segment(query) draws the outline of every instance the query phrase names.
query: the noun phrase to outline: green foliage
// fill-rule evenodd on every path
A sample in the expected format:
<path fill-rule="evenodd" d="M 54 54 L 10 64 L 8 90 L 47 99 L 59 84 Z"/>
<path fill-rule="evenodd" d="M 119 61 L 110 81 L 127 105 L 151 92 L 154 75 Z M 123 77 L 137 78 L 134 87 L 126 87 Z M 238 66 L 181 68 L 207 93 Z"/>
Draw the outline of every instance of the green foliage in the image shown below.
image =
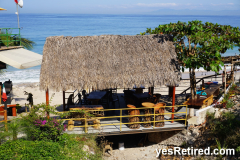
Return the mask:
<path fill-rule="evenodd" d="M 28 139 L 33 140 L 51 140 L 56 141 L 57 139 L 66 128 L 67 127 L 62 124 L 64 122 L 60 119 L 52 118 L 47 118 L 47 112 L 51 113 L 55 113 L 55 107 L 52 107 L 44 104 L 44 103 L 36 106 L 33 107 L 35 108 L 30 109 L 30 113 L 24 116 L 22 116 L 21 121 L 21 123 L 23 127 L 24 132 L 27 134 Z"/>
<path fill-rule="evenodd" d="M 226 145 L 231 148 L 235 148 L 239 146 L 240 146 L 240 132 L 239 134 L 240 128 L 240 122 L 235 114 L 231 112 L 225 112 L 219 117 L 221 118 L 213 119 L 215 118 L 211 115 L 207 117 L 207 121 L 206 125 L 208 126 L 210 134 L 214 137 L 218 139 L 219 143 L 224 144 L 225 140 L 226 141 Z"/>
<path fill-rule="evenodd" d="M 4 122 L 1 122 L 0 125 L 1 125 L 0 130 L 0 146 L 1 144 L 6 138 L 7 137 L 10 135 L 9 132 L 6 131 Z"/>
<path fill-rule="evenodd" d="M 231 108 L 236 104 L 232 101 L 234 100 L 228 99 L 230 100 L 227 100 L 226 106 L 227 110 L 229 108 Z"/>
<path fill-rule="evenodd" d="M 21 140 L 12 141 L 8 141 L 0 146 L 0 159 L 55 159 L 64 159 L 62 160 L 74 159 L 78 160 L 79 159 L 87 159 L 96 160 L 101 159 L 101 153 L 98 147 L 96 150 L 96 143 L 91 141 L 95 139 L 88 138 L 90 139 L 86 138 L 82 142 L 82 137 L 74 135 L 62 134 L 64 135 L 59 136 L 59 140 L 58 142 L 48 141 L 29 141 L 21 139 Z M 83 146 L 88 143 L 91 143 L 91 146 L 88 147 L 92 149 L 88 152 L 86 152 L 82 150 Z M 95 153 L 94 154 L 88 153 L 91 151 Z"/>
<path fill-rule="evenodd" d="M 219 151 L 222 149 L 227 149 L 226 143 L 225 141 L 223 146 L 222 146 L 219 140 L 216 139 L 217 146 Z M 219 154 L 218 157 L 218 158 L 222 160 L 223 156 L 224 155 Z"/>
<path fill-rule="evenodd" d="M 32 49 L 35 44 L 36 44 L 35 42 L 30 40 L 30 39 L 25 38 L 21 36 L 21 40 L 20 37 L 17 35 L 13 35 L 15 36 L 9 35 L 10 36 L 2 35 L 7 33 L 3 30 L 0 30 L 0 42 L 1 46 L 7 46 L 7 45 L 6 39 L 7 40 L 11 42 L 8 42 L 8 45 L 11 46 L 20 46 L 20 44 L 19 39 L 21 42 L 21 46 L 22 46 L 27 49 Z M 8 30 L 8 34 L 10 34 L 13 32 L 9 31 Z"/>
<path fill-rule="evenodd" d="M 240 31 L 238 27 L 234 27 L 227 25 L 222 25 L 210 23 L 211 22 L 202 23 L 202 21 L 194 20 L 196 21 L 182 22 L 178 21 L 177 23 L 172 23 L 163 25 L 159 25 L 158 27 L 153 30 L 151 28 L 147 28 L 146 33 L 153 34 L 167 34 L 172 36 L 175 43 L 176 52 L 178 57 L 179 61 L 183 63 L 186 68 L 197 68 L 202 67 L 208 71 L 212 70 L 213 71 L 218 72 L 220 68 L 223 64 L 221 60 L 221 53 L 225 53 L 229 49 L 233 49 L 234 46 L 240 46 Z"/>
<path fill-rule="evenodd" d="M 228 93 L 226 94 L 224 94 L 223 98 L 222 103 L 226 103 L 229 99 L 230 98 L 230 94 Z"/>
<path fill-rule="evenodd" d="M 17 119 L 13 119 L 10 123 L 7 124 L 8 131 L 11 135 L 13 140 L 17 140 L 17 136 L 18 134 L 21 130 L 21 124 L 20 119 L 16 118 Z"/>
<path fill-rule="evenodd" d="M 196 20 L 195 21 L 183 22 L 171 23 L 159 26 L 152 30 L 151 28 L 147 28 L 146 33 L 140 33 L 141 35 L 148 34 L 166 34 L 172 36 L 173 40 L 175 44 L 175 50 L 177 54 L 178 61 L 183 65 L 182 70 L 184 73 L 184 67 L 190 69 L 190 79 L 192 99 L 196 98 L 196 86 L 195 71 L 194 69 L 202 67 L 208 71 L 220 72 L 219 71 L 224 64 L 221 60 L 221 53 L 225 53 L 229 49 L 233 49 L 234 46 L 240 46 L 240 31 L 238 27 L 234 27 L 227 25 L 222 25 L 210 23 L 211 22 L 202 23 L 202 21 Z"/>
<path fill-rule="evenodd" d="M 61 146 L 57 143 L 50 142 L 44 141 L 30 141 L 22 140 L 19 140 L 15 141 L 8 141 L 2 145 L 0 147 L 1 152 L 0 153 L 0 159 L 4 160 L 5 159 L 41 159 L 45 158 L 48 159 L 52 158 L 57 159 L 63 159 L 60 157 L 63 157 L 64 159 L 65 155 L 61 152 Z"/>

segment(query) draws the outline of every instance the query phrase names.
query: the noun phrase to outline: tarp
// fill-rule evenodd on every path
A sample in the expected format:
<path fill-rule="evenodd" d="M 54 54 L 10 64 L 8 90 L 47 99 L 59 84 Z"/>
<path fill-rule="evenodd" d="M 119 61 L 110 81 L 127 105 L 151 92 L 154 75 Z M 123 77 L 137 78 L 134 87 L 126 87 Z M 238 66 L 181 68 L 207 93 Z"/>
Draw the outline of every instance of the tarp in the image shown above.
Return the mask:
<path fill-rule="evenodd" d="M 21 48 L 17 48 L 19 49 L 12 49 L 0 51 L 0 61 L 1 61 L 13 67 L 20 69 L 24 69 L 36 66 L 41 65 L 42 61 L 42 55 L 38 54 L 28 50 Z"/>

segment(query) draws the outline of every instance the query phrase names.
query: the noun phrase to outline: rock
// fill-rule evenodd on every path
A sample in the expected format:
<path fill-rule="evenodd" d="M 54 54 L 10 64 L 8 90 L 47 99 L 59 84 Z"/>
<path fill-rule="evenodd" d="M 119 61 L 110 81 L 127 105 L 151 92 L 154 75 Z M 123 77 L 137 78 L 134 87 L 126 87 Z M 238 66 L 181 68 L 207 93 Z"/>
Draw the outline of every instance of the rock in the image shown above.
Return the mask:
<path fill-rule="evenodd" d="M 215 118 L 219 118 L 221 114 L 220 110 L 218 109 L 215 110 L 215 115 L 214 116 Z"/>
<path fill-rule="evenodd" d="M 84 145 L 82 150 L 86 152 L 89 152 L 90 149 L 89 148 L 87 145 Z"/>

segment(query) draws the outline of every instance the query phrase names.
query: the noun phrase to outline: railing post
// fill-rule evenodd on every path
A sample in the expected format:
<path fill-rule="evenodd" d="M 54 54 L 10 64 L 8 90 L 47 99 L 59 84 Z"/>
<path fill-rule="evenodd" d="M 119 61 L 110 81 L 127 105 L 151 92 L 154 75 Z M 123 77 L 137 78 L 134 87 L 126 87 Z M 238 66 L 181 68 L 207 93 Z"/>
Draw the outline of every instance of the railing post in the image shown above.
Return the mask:
<path fill-rule="evenodd" d="M 88 133 L 87 125 L 87 121 L 85 117 L 85 133 Z"/>
<path fill-rule="evenodd" d="M 63 111 L 65 111 L 65 104 L 66 106 L 65 101 L 65 91 L 63 91 Z"/>
<path fill-rule="evenodd" d="M 7 42 L 7 48 L 8 46 L 8 29 L 6 29 Z"/>
<path fill-rule="evenodd" d="M 153 129 L 155 129 L 155 106 L 154 109 L 154 122 Z"/>
<path fill-rule="evenodd" d="M 122 108 L 120 111 L 120 133 L 122 130 Z"/>
<path fill-rule="evenodd" d="M 186 105 L 186 112 L 185 123 L 185 127 L 187 122 L 187 117 L 188 105 Z"/>
<path fill-rule="evenodd" d="M 8 131 L 7 122 L 7 110 L 4 110 L 4 115 L 5 127 L 6 131 Z"/>
<path fill-rule="evenodd" d="M 174 113 L 175 99 L 175 85 L 173 88 L 172 102 L 172 107 L 173 105 L 172 109 L 172 113 Z M 174 114 L 172 114 L 172 121 L 174 118 Z M 173 121 L 172 122 L 173 124 Z"/>
<path fill-rule="evenodd" d="M 20 47 L 21 45 L 21 39 L 20 28 L 19 29 L 19 37 Z"/>

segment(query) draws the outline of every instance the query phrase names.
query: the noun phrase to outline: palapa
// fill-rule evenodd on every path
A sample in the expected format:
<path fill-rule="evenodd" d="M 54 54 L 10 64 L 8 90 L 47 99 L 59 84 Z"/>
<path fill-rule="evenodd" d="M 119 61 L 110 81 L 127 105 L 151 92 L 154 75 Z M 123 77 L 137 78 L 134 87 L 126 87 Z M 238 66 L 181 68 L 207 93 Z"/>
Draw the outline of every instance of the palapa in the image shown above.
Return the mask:
<path fill-rule="evenodd" d="M 88 36 L 66 37 L 60 36 L 48 37 L 46 40 L 43 51 L 43 58 L 40 77 L 40 90 L 46 90 L 63 91 L 77 89 L 81 90 L 89 88 L 102 89 L 117 87 L 120 88 L 131 88 L 136 85 L 138 87 L 143 84 L 145 87 L 166 85 L 164 84 L 174 85 L 179 84 L 181 75 L 179 69 L 179 65 L 174 45 L 170 37 L 166 35 L 139 35 L 133 36 L 123 35 L 103 35 L 99 36 Z"/>

